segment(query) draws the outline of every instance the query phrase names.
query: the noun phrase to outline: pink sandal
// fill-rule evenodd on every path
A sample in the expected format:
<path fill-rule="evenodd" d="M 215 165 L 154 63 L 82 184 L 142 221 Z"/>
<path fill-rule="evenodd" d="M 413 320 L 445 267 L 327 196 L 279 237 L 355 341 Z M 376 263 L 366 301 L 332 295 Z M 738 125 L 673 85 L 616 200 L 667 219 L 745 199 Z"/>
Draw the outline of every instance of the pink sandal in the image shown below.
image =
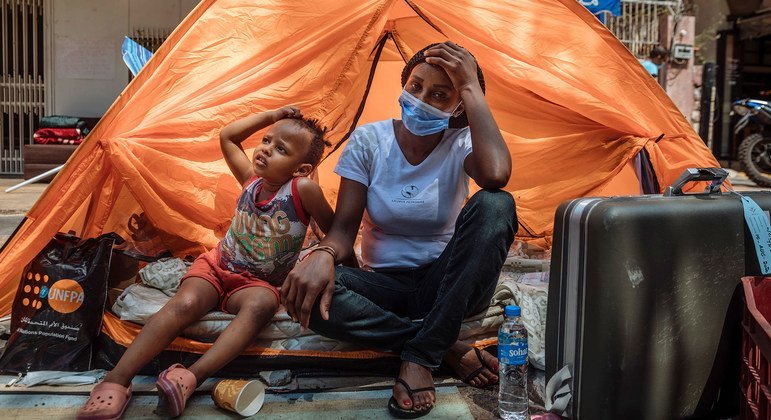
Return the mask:
<path fill-rule="evenodd" d="M 178 417 L 184 411 L 186 403 L 197 387 L 197 380 L 193 373 L 180 364 L 174 364 L 160 374 L 156 382 L 159 398 L 159 407 L 166 408 L 167 414 L 172 417 Z"/>
<path fill-rule="evenodd" d="M 81 407 L 76 416 L 76 420 L 116 420 L 121 419 L 128 405 L 132 394 L 131 389 L 131 385 L 127 388 L 115 383 L 107 382 L 101 382 L 93 388 L 88 399 L 85 404 Z"/>

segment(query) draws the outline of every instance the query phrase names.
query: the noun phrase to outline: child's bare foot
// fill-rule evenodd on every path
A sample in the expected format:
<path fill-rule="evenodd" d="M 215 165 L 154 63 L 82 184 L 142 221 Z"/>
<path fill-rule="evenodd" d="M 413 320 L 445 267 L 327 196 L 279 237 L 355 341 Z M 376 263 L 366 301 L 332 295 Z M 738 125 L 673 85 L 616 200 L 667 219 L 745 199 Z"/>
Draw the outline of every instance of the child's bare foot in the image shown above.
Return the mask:
<path fill-rule="evenodd" d="M 399 376 L 396 383 L 393 388 L 393 396 L 389 404 L 389 410 L 393 416 L 400 418 L 412 418 L 421 416 L 428 413 L 433 407 L 435 403 L 435 390 L 433 386 L 433 378 L 429 369 L 415 363 L 404 361 L 401 366 Z"/>
<path fill-rule="evenodd" d="M 485 351 L 480 350 L 460 341 L 456 341 L 445 355 L 444 360 L 466 384 L 476 387 L 484 387 L 494 384 L 498 382 L 498 363 L 497 358 Z"/>

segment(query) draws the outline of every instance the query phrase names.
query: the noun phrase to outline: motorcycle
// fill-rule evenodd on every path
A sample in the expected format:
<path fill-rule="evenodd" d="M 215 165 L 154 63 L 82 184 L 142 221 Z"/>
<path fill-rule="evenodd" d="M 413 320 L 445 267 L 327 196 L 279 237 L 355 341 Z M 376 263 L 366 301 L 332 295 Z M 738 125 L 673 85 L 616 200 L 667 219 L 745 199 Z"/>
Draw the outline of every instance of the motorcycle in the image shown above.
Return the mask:
<path fill-rule="evenodd" d="M 743 99 L 733 102 L 732 113 L 741 116 L 734 128 L 734 134 L 739 141 L 738 158 L 742 168 L 749 178 L 759 186 L 764 187 L 771 187 L 771 102 L 754 99 Z"/>

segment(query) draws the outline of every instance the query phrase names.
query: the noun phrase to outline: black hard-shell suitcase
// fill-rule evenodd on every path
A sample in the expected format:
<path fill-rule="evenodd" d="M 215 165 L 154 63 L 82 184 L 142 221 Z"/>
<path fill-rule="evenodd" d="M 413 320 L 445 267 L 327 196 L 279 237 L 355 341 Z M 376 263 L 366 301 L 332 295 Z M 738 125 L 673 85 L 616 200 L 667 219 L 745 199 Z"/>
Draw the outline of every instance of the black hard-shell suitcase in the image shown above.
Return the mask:
<path fill-rule="evenodd" d="M 741 276 L 760 273 L 754 247 L 744 221 L 740 197 L 734 194 L 719 192 L 720 179 L 713 183 L 713 193 L 682 196 L 681 187 L 690 178 L 704 180 L 716 173 L 724 178 L 725 172 L 711 167 L 712 172 L 701 169 L 683 177 L 673 196 L 654 195 L 650 196 L 576 199 L 562 204 L 556 211 L 548 301 L 546 357 L 547 379 L 565 366 L 570 366 L 572 399 L 566 413 L 575 419 L 613 419 L 729 418 L 738 413 L 741 303 L 739 284 Z M 746 193 L 765 210 L 771 209 L 771 192 Z"/>

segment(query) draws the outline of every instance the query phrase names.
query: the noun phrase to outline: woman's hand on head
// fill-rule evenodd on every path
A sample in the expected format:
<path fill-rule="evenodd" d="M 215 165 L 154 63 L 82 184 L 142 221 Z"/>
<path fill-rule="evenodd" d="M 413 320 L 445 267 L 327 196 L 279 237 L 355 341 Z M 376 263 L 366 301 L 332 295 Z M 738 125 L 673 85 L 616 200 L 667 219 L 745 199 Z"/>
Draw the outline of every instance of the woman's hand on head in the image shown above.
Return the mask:
<path fill-rule="evenodd" d="M 477 63 L 473 56 L 464 48 L 459 46 L 451 41 L 447 41 L 430 48 L 424 52 L 425 59 L 427 63 L 440 66 L 445 70 L 457 91 L 461 92 L 466 89 L 473 88 L 481 88 L 478 81 L 477 72 Z"/>
<path fill-rule="evenodd" d="M 293 105 L 289 105 L 272 111 L 273 117 L 273 121 L 274 123 L 282 119 L 291 117 L 294 118 L 302 118 L 303 116 L 299 108 Z"/>
<path fill-rule="evenodd" d="M 284 281 L 281 291 L 281 301 L 285 305 L 287 312 L 292 319 L 298 322 L 304 327 L 308 327 L 311 313 L 315 303 L 321 294 L 319 309 L 321 317 L 327 321 L 329 317 L 329 310 L 335 285 L 335 275 L 334 262 L 331 255 L 326 252 L 312 252 L 296 265 Z"/>

